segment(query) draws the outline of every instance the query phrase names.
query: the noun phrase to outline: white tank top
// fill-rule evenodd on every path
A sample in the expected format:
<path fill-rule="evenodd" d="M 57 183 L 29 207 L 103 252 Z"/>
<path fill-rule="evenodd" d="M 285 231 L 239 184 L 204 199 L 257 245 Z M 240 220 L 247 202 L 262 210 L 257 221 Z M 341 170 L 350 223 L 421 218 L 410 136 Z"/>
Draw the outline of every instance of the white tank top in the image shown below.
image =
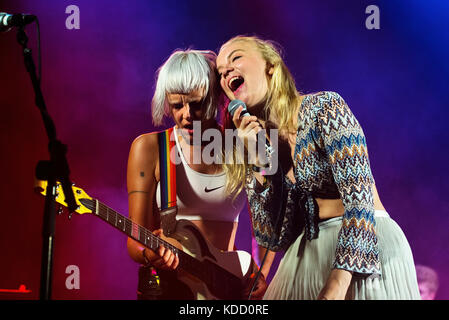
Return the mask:
<path fill-rule="evenodd" d="M 226 175 L 224 172 L 216 174 L 204 174 L 193 170 L 187 163 L 179 143 L 177 131 L 175 127 L 174 133 L 177 150 L 182 163 L 176 166 L 176 182 L 177 204 L 178 208 L 177 219 L 196 220 L 207 220 L 233 222 L 237 222 L 240 212 L 247 201 L 245 191 L 241 192 L 234 201 L 225 195 L 225 189 Z M 157 183 L 156 198 L 158 207 L 160 208 L 160 182 Z"/>

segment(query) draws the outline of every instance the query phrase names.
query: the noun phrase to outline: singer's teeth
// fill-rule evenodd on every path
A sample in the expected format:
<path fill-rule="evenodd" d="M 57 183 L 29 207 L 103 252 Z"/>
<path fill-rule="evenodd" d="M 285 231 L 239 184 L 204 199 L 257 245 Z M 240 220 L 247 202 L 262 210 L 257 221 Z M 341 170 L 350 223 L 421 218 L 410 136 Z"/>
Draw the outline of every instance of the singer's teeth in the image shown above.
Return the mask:
<path fill-rule="evenodd" d="M 230 79 L 229 84 L 230 89 L 234 92 L 235 91 L 243 84 L 244 80 L 243 78 L 239 76 L 236 76 Z"/>

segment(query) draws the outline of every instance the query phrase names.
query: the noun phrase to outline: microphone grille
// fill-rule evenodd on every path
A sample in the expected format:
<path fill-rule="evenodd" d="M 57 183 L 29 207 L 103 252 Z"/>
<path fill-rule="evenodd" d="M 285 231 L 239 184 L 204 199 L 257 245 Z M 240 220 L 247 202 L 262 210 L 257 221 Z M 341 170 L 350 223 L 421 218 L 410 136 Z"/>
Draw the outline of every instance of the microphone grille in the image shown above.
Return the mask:
<path fill-rule="evenodd" d="M 235 111 L 239 108 L 238 107 L 242 105 L 243 107 L 242 114 L 243 114 L 247 112 L 247 109 L 245 104 L 243 101 L 236 99 L 235 99 L 231 101 L 228 106 L 228 112 L 230 113 L 231 117 L 234 116 Z"/>

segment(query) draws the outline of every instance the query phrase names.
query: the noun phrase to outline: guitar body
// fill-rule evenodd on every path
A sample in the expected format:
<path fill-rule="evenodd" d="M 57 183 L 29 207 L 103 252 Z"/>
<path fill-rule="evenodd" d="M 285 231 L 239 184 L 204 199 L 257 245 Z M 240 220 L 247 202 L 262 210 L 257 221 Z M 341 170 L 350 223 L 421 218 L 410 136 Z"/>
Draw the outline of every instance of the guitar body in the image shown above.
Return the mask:
<path fill-rule="evenodd" d="M 252 271 L 252 258 L 250 254 L 244 251 L 223 251 L 216 248 L 207 240 L 204 237 L 196 226 L 188 220 L 178 220 L 176 226 L 175 231 L 170 236 L 179 242 L 182 246 L 184 252 L 200 261 L 203 266 L 202 272 L 206 273 L 210 272 L 210 282 L 201 280 L 182 270 L 182 266 L 177 272 L 178 279 L 188 285 L 198 300 L 231 299 L 242 299 L 243 289 L 246 282 Z M 236 277 L 234 278 L 214 276 L 216 274 L 223 274 L 222 268 Z"/>

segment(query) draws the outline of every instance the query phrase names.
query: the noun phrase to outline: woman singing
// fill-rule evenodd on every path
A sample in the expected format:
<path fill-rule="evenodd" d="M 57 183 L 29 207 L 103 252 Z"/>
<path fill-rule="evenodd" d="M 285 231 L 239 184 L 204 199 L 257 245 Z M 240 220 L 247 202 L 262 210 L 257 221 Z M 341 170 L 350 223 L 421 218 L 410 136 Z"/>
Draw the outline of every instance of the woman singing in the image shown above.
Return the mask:
<path fill-rule="evenodd" d="M 254 37 L 238 36 L 229 40 L 221 47 L 216 61 L 222 89 L 230 100 L 239 99 L 246 105 L 250 115 L 241 117 L 243 106 L 239 107 L 232 117 L 228 115 L 226 127 L 238 128 L 240 140 L 247 146 L 257 140 L 257 133 L 264 129 L 278 129 L 279 142 L 270 144 L 279 148 L 267 147 L 267 156 L 271 162 L 279 160 L 279 168 L 275 175 L 267 175 L 258 163 L 228 164 L 224 166 L 228 179 L 227 191 L 231 193 L 246 188 L 251 209 L 254 234 L 259 244 L 271 251 L 287 250 L 265 295 L 266 299 L 420 299 L 411 249 L 401 229 L 390 217 L 381 203 L 370 167 L 365 136 L 359 123 L 342 97 L 336 92 L 324 91 L 311 94 L 301 94 L 296 88 L 294 80 L 273 43 Z M 267 275 L 273 258 L 274 252 L 269 252 L 262 273 Z M 284 215 L 280 222 L 281 227 L 276 230 L 276 221 L 280 213 Z"/>

